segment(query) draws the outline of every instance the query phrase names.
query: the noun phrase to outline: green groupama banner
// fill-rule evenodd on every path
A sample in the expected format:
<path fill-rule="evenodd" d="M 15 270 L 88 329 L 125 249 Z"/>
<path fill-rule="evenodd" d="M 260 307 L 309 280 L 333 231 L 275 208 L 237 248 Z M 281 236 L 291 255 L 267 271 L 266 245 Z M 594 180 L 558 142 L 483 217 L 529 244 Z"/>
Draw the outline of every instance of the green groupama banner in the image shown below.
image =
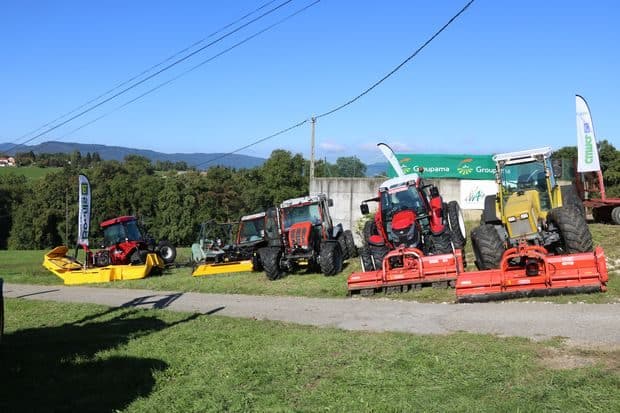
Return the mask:
<path fill-rule="evenodd" d="M 421 177 L 428 178 L 456 178 L 474 180 L 495 180 L 495 164 L 491 155 L 460 155 L 452 154 L 448 155 L 438 154 L 395 154 L 405 174 L 414 173 L 418 172 L 419 167 L 425 168 Z M 388 167 L 388 177 L 395 177 L 396 173 L 390 164 Z"/>

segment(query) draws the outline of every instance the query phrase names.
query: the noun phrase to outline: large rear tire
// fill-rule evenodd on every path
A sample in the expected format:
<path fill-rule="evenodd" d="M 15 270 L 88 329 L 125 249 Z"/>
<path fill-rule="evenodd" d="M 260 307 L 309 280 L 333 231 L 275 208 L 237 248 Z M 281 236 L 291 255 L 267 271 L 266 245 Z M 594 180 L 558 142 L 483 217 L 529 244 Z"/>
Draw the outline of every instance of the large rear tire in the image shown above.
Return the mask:
<path fill-rule="evenodd" d="M 170 264 L 174 262 L 176 258 L 177 254 L 176 248 L 173 244 L 165 240 L 158 243 L 157 251 L 160 256 L 165 264 Z"/>
<path fill-rule="evenodd" d="M 0 344 L 1 344 L 3 336 L 4 330 L 4 310 L 3 289 L 3 281 L 0 277 Z"/>
<path fill-rule="evenodd" d="M 463 249 L 466 244 L 466 231 L 464 219 L 462 211 L 457 201 L 450 201 L 447 205 L 448 226 L 449 226 L 451 232 L 451 236 L 454 248 L 459 249 Z"/>
<path fill-rule="evenodd" d="M 346 260 L 350 258 L 349 254 L 349 250 L 348 250 L 344 233 L 343 231 L 337 238 L 337 240 L 341 250 L 343 260 Z"/>
<path fill-rule="evenodd" d="M 352 234 L 351 230 L 345 230 L 344 233 L 344 238 L 349 257 L 354 258 L 358 256 L 358 252 L 354 242 L 353 234 Z"/>
<path fill-rule="evenodd" d="M 280 260 L 282 252 L 280 248 L 274 247 L 266 247 L 259 250 L 260 258 L 266 275 L 269 280 L 276 280 L 282 277 L 283 273 L 280 267 Z"/>
<path fill-rule="evenodd" d="M 505 250 L 504 244 L 494 226 L 490 224 L 484 224 L 474 229 L 471 234 L 472 246 L 475 257 L 475 264 L 479 270 L 494 269 L 499 268 L 502 256 Z"/>
<path fill-rule="evenodd" d="M 333 242 L 323 242 L 320 247 L 320 263 L 321 271 L 324 275 L 328 276 L 332 276 L 342 271 L 343 263 L 343 257 L 342 252 L 340 248 L 340 244 Z"/>
<path fill-rule="evenodd" d="M 588 252 L 593 250 L 593 243 L 591 234 L 584 216 L 581 215 L 577 208 L 573 206 L 554 208 L 549 212 L 548 217 L 549 222 L 553 224 L 559 231 L 561 240 L 561 246 L 564 252 L 569 254 L 573 253 Z"/>
<path fill-rule="evenodd" d="M 620 207 L 615 207 L 611 212 L 611 218 L 613 223 L 617 225 L 620 225 Z"/>
<path fill-rule="evenodd" d="M 575 207 L 579 211 L 581 215 L 585 217 L 585 208 L 582 201 L 577 194 L 576 186 L 572 185 L 566 185 L 560 187 L 562 199 L 562 203 L 564 207 L 569 206 Z"/>

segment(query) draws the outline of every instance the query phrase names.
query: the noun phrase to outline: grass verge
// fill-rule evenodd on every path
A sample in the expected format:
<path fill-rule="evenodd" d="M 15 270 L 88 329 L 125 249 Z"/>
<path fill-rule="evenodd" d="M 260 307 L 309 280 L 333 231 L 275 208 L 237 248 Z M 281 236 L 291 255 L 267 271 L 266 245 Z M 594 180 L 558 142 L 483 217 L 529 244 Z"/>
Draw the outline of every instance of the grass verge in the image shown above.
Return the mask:
<path fill-rule="evenodd" d="M 620 387 L 619 350 L 609 351 L 567 348 L 558 339 L 538 344 L 525 339 L 466 334 L 443 336 L 417 336 L 399 333 L 365 333 L 291 325 L 279 322 L 247 320 L 155 310 L 111 309 L 101 306 L 8 299 L 6 305 L 6 334 L 0 350 L 1 362 L 0 411 L 125 411 L 129 412 L 206 411 L 389 411 L 620 411 Z"/>
<path fill-rule="evenodd" d="M 96 286 L 111 288 L 137 288 L 172 291 L 266 295 L 320 297 L 347 297 L 346 279 L 352 272 L 360 270 L 359 259 L 354 259 L 349 261 L 342 273 L 333 277 L 326 277 L 320 274 L 297 273 L 276 281 L 269 281 L 263 273 L 237 273 L 223 274 L 201 277 L 191 277 L 191 268 L 187 267 L 168 270 L 161 276 L 152 276 L 145 279 L 101 284 Z M 603 246 L 609 263 L 610 275 L 607 292 L 602 294 L 583 294 L 560 296 L 527 298 L 522 300 L 539 301 L 547 301 L 561 303 L 576 302 L 599 303 L 620 303 L 620 244 L 616 241 L 620 236 L 620 226 L 590 224 L 595 244 Z M 44 284 L 61 284 L 61 280 L 44 269 L 41 264 L 45 251 L 0 251 L 0 274 L 6 282 Z M 455 302 L 454 289 L 425 288 L 419 291 L 393 294 L 388 298 L 426 302 Z M 188 263 L 190 252 L 189 248 L 180 248 L 177 263 Z M 470 242 L 465 249 L 470 271 L 474 269 L 474 260 Z"/>

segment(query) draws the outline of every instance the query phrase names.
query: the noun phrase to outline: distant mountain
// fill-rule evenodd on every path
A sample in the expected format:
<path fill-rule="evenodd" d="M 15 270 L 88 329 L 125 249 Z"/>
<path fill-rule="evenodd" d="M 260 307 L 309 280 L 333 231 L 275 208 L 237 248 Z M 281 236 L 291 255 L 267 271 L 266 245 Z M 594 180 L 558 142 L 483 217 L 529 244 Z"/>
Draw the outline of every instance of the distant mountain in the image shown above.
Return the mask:
<path fill-rule="evenodd" d="M 378 163 L 368 164 L 367 167 L 366 172 L 366 176 L 370 177 L 381 176 L 385 176 L 387 175 L 388 163 L 386 162 L 380 162 Z"/>
<path fill-rule="evenodd" d="M 27 152 L 32 151 L 36 154 L 41 153 L 71 153 L 77 150 L 83 155 L 96 152 L 105 160 L 114 160 L 121 161 L 128 155 L 139 155 L 147 158 L 154 162 L 158 161 L 185 162 L 190 166 L 196 166 L 200 169 L 205 169 L 217 165 L 238 168 L 251 168 L 262 165 L 266 159 L 257 157 L 236 154 L 228 155 L 211 163 L 205 164 L 208 160 L 221 157 L 225 153 L 163 153 L 150 150 L 138 149 L 116 146 L 111 146 L 95 144 L 88 144 L 52 141 L 48 141 L 40 144 L 31 146 L 25 145 L 16 148 L 18 152 Z M 12 143 L 0 143 L 0 153 L 14 146 Z M 14 155 L 14 151 L 8 151 L 8 155 Z"/>

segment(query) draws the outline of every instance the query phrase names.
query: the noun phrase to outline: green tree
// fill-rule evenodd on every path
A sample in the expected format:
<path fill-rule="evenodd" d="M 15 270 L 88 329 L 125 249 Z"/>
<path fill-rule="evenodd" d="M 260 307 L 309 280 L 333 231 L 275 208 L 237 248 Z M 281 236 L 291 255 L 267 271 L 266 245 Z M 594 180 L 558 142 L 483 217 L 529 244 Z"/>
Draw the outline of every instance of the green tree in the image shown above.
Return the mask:
<path fill-rule="evenodd" d="M 336 161 L 336 167 L 338 172 L 338 176 L 343 177 L 366 177 L 366 165 L 356 156 L 352 156 L 350 157 L 339 157 Z"/>

